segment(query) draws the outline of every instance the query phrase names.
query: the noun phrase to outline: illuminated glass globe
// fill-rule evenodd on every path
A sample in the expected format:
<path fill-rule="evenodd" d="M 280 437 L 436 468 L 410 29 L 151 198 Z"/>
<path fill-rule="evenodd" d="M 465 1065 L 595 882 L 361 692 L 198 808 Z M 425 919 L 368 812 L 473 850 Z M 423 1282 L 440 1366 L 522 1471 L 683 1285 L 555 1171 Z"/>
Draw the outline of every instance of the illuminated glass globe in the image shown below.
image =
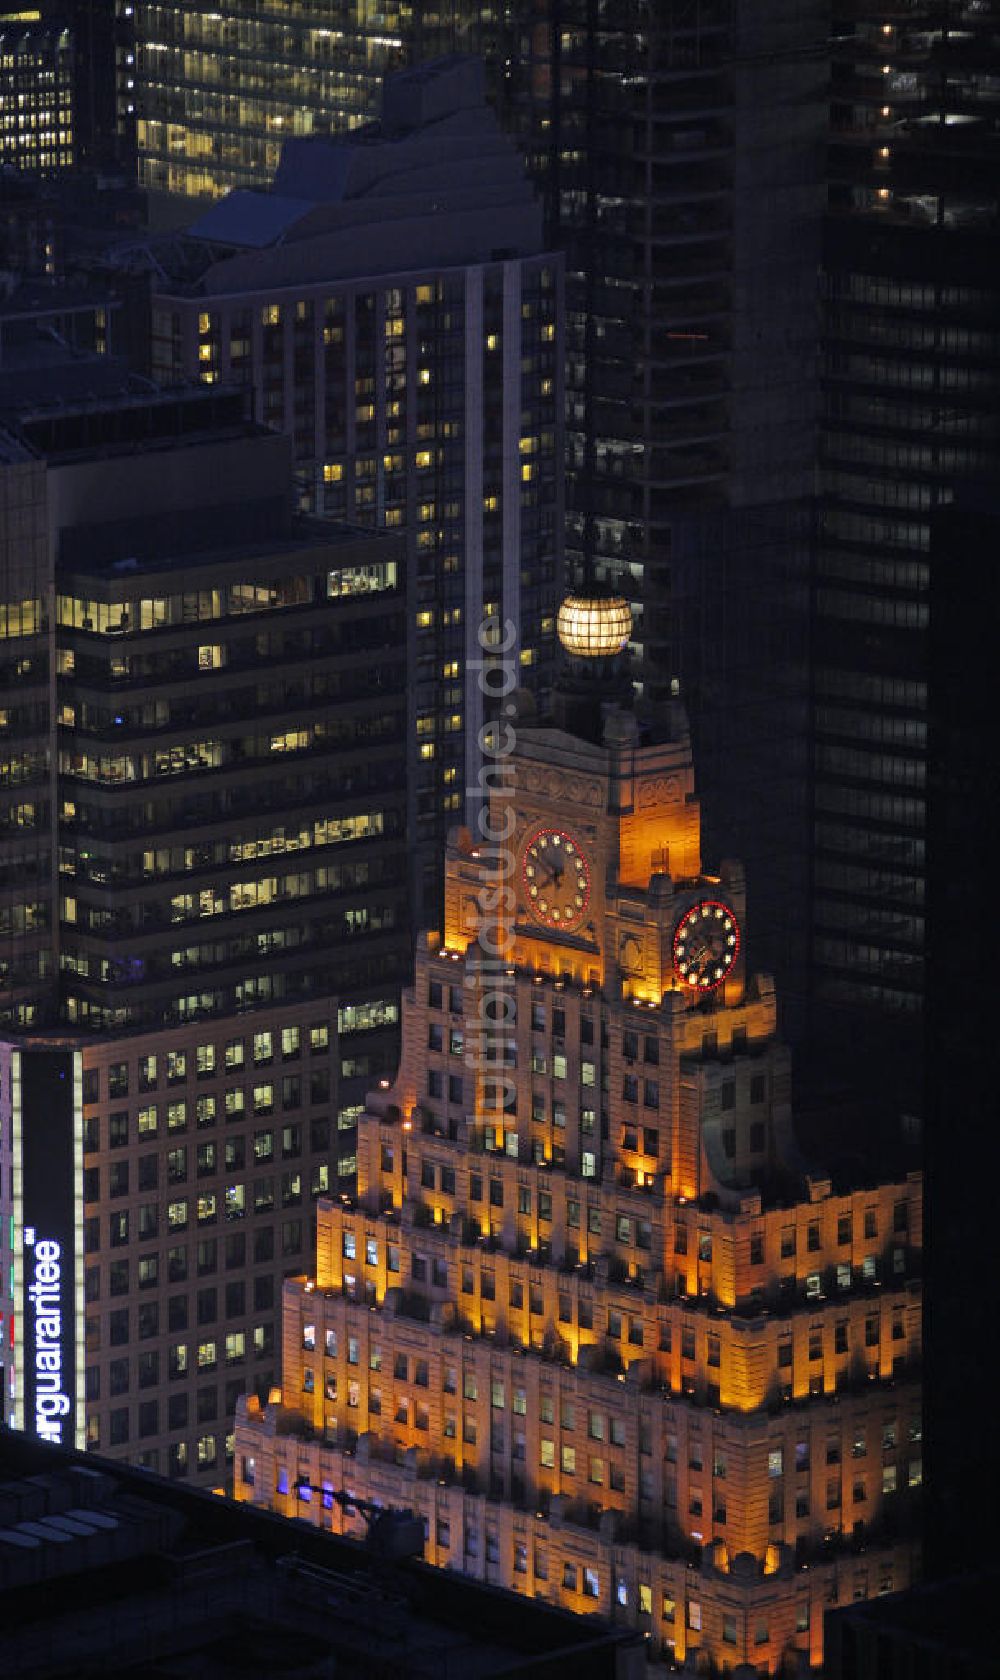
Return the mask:
<path fill-rule="evenodd" d="M 621 596 L 588 597 L 569 595 L 560 605 L 557 620 L 557 633 L 562 647 L 571 655 L 584 658 L 609 658 L 620 653 L 628 641 L 633 626 L 629 603 Z"/>

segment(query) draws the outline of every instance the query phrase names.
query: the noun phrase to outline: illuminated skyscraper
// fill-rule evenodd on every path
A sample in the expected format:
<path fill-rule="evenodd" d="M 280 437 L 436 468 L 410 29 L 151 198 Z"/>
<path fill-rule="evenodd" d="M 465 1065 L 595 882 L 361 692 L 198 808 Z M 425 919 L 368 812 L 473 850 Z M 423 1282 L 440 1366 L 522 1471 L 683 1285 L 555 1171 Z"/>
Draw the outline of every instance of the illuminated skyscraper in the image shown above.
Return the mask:
<path fill-rule="evenodd" d="M 406 878 L 405 580 L 399 538 L 292 517 L 290 444 L 246 419 L 243 394 L 190 390 L 163 396 L 145 385 L 20 409 L 0 434 L 0 1012 L 0 1131 L 3 1417 L 37 1428 L 38 1371 L 63 1378 L 62 1436 L 210 1486 L 226 1481 L 236 1394 L 272 1383 L 280 1279 L 312 1250 L 315 1198 L 353 1185 L 360 1100 L 398 1044 L 399 989 L 412 944 Z M 37 1363 L 31 1283 L 59 1284 L 60 1371 Z M 106 358 L 75 358 L 57 376 L 97 386 Z"/>
<path fill-rule="evenodd" d="M 58 22 L 41 22 L 37 13 L 6 18 L 0 10 L 0 167 L 49 173 L 70 167 L 78 159 L 75 140 L 76 62 L 79 46 L 71 30 Z"/>
<path fill-rule="evenodd" d="M 825 1607 L 906 1586 L 915 1567 L 914 1504 L 922 1477 L 919 1385 L 921 1196 L 920 1174 L 845 1177 L 803 1164 L 792 1133 L 788 1052 L 777 1035 L 774 982 L 754 972 L 743 868 L 732 859 L 706 871 L 688 730 L 679 705 L 657 725 L 629 703 L 626 674 L 615 663 L 629 621 L 621 599 L 568 602 L 559 622 L 573 659 L 546 718 L 523 696 L 497 749 L 486 836 L 504 836 L 503 848 L 456 829 L 448 842 L 443 928 L 418 941 L 414 986 L 404 994 L 401 1068 L 371 1094 L 359 1127 L 357 1196 L 319 1204 L 316 1273 L 285 1283 L 280 1401 L 241 1403 L 236 1434 L 238 1496 L 335 1530 L 347 1522 L 334 1496 L 343 1488 L 423 1515 L 430 1562 L 643 1628 L 656 1655 L 779 1672 L 790 1661 L 820 1662 Z"/>
<path fill-rule="evenodd" d="M 122 6 L 116 19 L 114 0 L 37 0 L 32 6 L 0 0 L 0 167 L 51 174 L 76 166 L 104 168 L 122 163 L 131 156 L 127 143 L 128 123 L 118 126 L 116 83 L 120 74 L 123 88 L 134 75 L 130 37 L 130 6 Z"/>

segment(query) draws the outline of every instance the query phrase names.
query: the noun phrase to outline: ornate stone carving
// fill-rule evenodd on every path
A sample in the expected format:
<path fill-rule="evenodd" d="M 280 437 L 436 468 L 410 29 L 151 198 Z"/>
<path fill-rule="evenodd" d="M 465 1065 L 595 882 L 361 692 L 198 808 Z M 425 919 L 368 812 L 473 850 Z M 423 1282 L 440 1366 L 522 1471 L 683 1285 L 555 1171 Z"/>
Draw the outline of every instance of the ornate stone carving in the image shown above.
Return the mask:
<path fill-rule="evenodd" d="M 620 936 L 618 956 L 619 966 L 623 974 L 641 977 L 644 971 L 644 964 L 641 943 L 633 933 Z"/>
<path fill-rule="evenodd" d="M 646 809 L 659 805 L 678 802 L 682 796 L 681 780 L 677 775 L 671 775 L 642 783 L 640 788 L 638 802 L 639 808 Z"/>

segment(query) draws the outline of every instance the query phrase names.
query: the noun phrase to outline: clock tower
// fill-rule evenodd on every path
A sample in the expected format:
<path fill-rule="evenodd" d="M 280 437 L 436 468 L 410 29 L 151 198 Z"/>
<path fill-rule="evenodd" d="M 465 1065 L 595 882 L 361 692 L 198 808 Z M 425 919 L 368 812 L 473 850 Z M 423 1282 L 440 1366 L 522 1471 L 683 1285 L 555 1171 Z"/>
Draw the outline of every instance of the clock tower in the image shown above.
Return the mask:
<path fill-rule="evenodd" d="M 564 1015 L 582 987 L 642 1019 L 644 1041 L 656 1035 L 665 1066 L 709 1043 L 749 1043 L 771 1066 L 763 1156 L 772 1156 L 777 1131 L 786 1131 L 787 1052 L 777 1041 L 773 986 L 767 977 L 745 977 L 745 883 L 739 863 L 725 859 L 712 874 L 702 866 L 699 808 L 687 719 L 679 701 L 655 731 L 635 706 L 617 657 L 622 643 L 602 644 L 602 627 L 615 602 L 574 600 L 573 636 L 559 618 L 565 665 L 551 719 L 540 721 L 531 695 L 516 693 L 495 738 L 506 746 L 489 781 L 489 812 L 479 831 L 504 838 L 487 845 L 467 828 L 452 831 L 446 860 L 445 947 L 463 953 L 480 931 L 484 901 L 495 908 L 491 944 L 502 947 L 511 990 L 557 984 L 567 992 Z M 682 1112 L 680 1079 L 670 1082 L 671 1125 L 657 1129 L 657 1150 L 637 1149 L 629 1166 L 642 1182 L 660 1172 L 679 1194 L 724 1193 L 747 1182 L 750 1132 L 733 1116 L 734 1147 L 713 1147 L 710 1130 Z M 530 1092 L 520 1092 L 519 1147 L 534 1155 L 540 1146 L 523 1117 L 531 1112 Z M 486 1074 L 479 1095 L 489 1112 L 490 1077 Z M 486 988 L 497 983 L 487 966 L 477 983 Z M 508 1098 L 520 1075 L 512 1070 L 506 1086 Z M 635 1134 L 648 1141 L 654 1128 L 643 1126 Z"/>
<path fill-rule="evenodd" d="M 630 628 L 624 600 L 571 598 L 558 615 L 565 666 L 547 718 L 522 694 L 501 695 L 478 814 L 448 838 L 444 928 L 418 941 L 413 986 L 404 993 L 398 1075 L 371 1094 L 358 1130 L 357 1197 L 318 1203 L 316 1277 L 285 1281 L 281 1401 L 243 1401 L 237 1414 L 236 1494 L 322 1526 L 349 1527 L 339 1490 L 421 1515 L 428 1562 L 641 1629 L 653 1656 L 676 1666 L 775 1675 L 821 1664 L 824 1614 L 833 1605 L 908 1586 L 916 1560 L 914 1497 L 921 1478 L 919 1377 L 920 1175 L 834 1177 L 802 1163 L 792 1135 L 788 1054 L 778 1035 L 774 984 L 756 972 L 741 866 L 703 859 L 689 734 L 681 705 L 656 729 L 633 702 L 618 659 Z"/>

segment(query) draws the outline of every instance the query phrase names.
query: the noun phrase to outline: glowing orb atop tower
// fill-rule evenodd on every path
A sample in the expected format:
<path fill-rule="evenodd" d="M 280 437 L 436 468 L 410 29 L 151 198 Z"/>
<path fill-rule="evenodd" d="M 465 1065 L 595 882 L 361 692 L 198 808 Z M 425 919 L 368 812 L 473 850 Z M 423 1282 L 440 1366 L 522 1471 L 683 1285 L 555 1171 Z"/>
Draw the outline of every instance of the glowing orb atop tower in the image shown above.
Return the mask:
<path fill-rule="evenodd" d="M 557 630 L 560 643 L 567 653 L 580 658 L 608 658 L 619 654 L 626 645 L 632 630 L 632 616 L 629 604 L 621 595 L 586 596 L 568 595 L 558 609 Z"/>

